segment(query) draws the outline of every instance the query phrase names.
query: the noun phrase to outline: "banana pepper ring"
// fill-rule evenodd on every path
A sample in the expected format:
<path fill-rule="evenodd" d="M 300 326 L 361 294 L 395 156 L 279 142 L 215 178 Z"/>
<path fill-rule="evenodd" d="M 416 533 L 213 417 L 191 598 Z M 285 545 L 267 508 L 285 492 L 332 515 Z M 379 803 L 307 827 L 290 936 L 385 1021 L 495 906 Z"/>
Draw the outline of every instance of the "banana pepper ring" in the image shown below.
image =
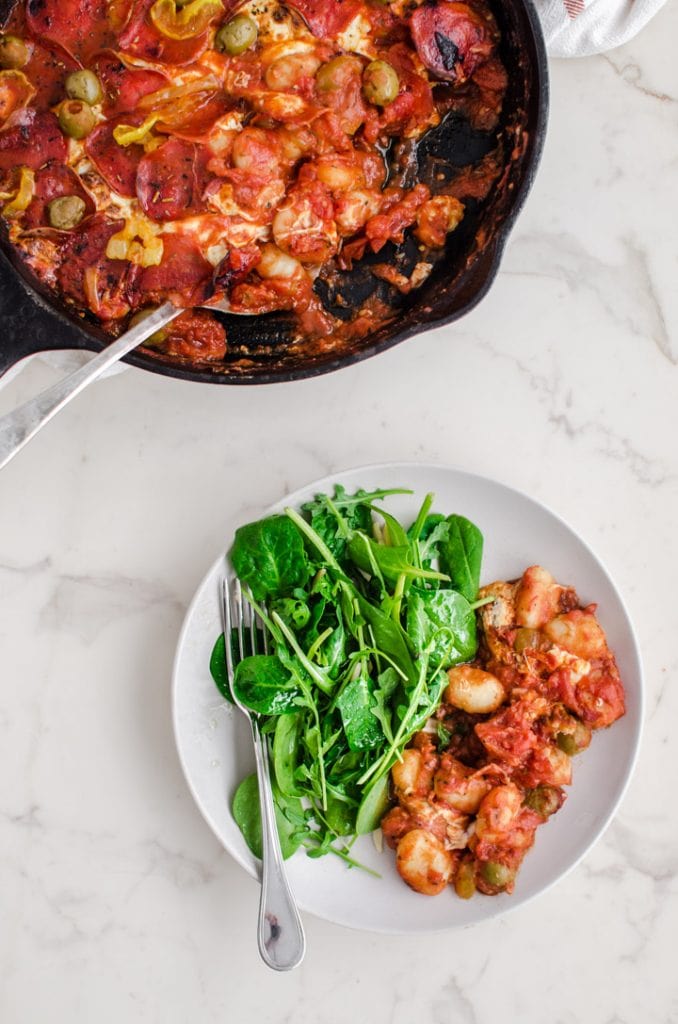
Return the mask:
<path fill-rule="evenodd" d="M 174 40 L 183 40 L 198 37 L 207 30 L 211 22 L 225 12 L 221 0 L 192 0 L 178 10 L 176 0 L 156 0 L 150 10 L 150 17 L 156 29 L 163 35 Z"/>
<path fill-rule="evenodd" d="M 33 198 L 35 190 L 35 175 L 33 170 L 23 165 L 20 170 L 20 175 L 19 184 L 16 193 L 0 193 L 0 200 L 9 199 L 3 209 L 3 216 L 16 216 L 26 210 Z"/>
<path fill-rule="evenodd" d="M 115 260 L 125 260 L 143 267 L 155 266 L 160 264 L 163 254 L 163 241 L 158 235 L 160 228 L 143 215 L 134 215 L 125 220 L 125 227 L 110 237 L 106 249 L 107 258 Z"/>

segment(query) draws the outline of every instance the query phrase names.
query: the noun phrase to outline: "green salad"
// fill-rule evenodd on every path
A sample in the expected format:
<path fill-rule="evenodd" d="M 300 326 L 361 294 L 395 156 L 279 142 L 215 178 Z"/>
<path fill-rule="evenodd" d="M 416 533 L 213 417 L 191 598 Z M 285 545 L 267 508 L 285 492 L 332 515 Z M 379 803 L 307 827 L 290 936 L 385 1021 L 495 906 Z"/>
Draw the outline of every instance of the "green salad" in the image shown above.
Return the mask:
<path fill-rule="evenodd" d="M 383 507 L 389 495 L 413 493 L 407 490 L 359 491 L 351 496 L 338 485 L 333 496 L 321 493 L 299 511 L 292 509 L 238 528 L 229 556 L 246 596 L 267 629 L 268 653 L 247 656 L 237 664 L 234 683 L 237 698 L 257 715 L 270 743 L 274 799 L 283 855 L 289 856 L 300 846 L 313 858 L 330 852 L 353 864 L 350 849 L 357 836 L 375 830 L 389 805 L 389 771 L 413 735 L 422 728 L 439 704 L 451 666 L 473 659 L 477 650 L 476 615 L 483 542 L 481 531 L 462 515 L 433 513 L 433 494 L 427 494 L 413 523 L 402 524 Z M 232 802 L 233 815 L 254 855 L 261 855 L 261 832 L 256 776 L 251 774 L 240 783 Z M 213 648 L 210 669 L 221 694 L 230 701 L 223 634 Z"/>

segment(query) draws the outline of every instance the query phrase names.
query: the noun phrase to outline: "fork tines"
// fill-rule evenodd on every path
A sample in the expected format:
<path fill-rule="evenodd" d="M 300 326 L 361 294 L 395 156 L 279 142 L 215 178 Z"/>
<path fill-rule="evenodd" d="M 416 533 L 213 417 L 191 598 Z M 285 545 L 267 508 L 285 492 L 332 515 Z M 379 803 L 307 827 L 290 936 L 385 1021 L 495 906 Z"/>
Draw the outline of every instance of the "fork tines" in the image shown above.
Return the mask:
<path fill-rule="evenodd" d="M 257 654 L 261 648 L 265 654 L 269 651 L 265 626 L 243 593 L 240 581 L 226 576 L 222 581 L 222 606 L 227 672 L 231 694 L 235 702 L 239 704 L 233 690 L 233 683 L 235 667 L 238 662 L 251 654 Z"/>

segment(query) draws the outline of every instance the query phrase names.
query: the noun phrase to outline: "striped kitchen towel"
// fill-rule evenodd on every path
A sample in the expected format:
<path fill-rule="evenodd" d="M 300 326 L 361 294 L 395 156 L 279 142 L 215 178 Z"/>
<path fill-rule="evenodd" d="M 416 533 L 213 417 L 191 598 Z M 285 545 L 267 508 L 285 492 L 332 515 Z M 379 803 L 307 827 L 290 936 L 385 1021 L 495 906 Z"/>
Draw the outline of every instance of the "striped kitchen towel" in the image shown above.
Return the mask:
<path fill-rule="evenodd" d="M 534 0 L 542 23 L 549 55 L 556 57 L 582 57 L 606 51 L 621 45 L 637 34 L 662 6 L 665 0 Z"/>

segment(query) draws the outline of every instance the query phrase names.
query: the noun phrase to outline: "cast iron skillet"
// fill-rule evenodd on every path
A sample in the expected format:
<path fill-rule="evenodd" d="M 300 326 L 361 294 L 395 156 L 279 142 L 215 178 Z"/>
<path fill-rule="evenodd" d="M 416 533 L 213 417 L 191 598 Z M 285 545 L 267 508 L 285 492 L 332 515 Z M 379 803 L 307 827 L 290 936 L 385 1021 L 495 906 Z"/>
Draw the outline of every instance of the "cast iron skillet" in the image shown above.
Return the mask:
<path fill-rule="evenodd" d="M 530 0 L 490 0 L 502 34 L 500 53 L 510 77 L 500 127 L 490 134 L 474 131 L 462 118 L 451 116 L 424 137 L 418 148 L 418 177 L 424 181 L 433 173 L 453 173 L 461 167 L 475 164 L 502 140 L 505 154 L 503 173 L 484 203 L 468 203 L 462 224 L 448 237 L 447 249 L 424 285 L 405 298 L 369 273 L 364 261 L 338 282 L 318 282 L 316 288 L 326 306 L 338 316 L 347 316 L 347 306 L 357 308 L 374 292 L 393 308 L 394 319 L 365 338 L 320 353 L 292 343 L 289 322 L 282 313 L 253 318 L 225 317 L 230 348 L 225 361 L 214 365 L 175 360 L 148 350 L 131 353 L 124 361 L 151 371 L 181 379 L 218 384 L 246 384 L 280 382 L 319 375 L 368 358 L 417 333 L 459 319 L 483 298 L 495 277 L 506 240 L 533 181 L 543 146 L 548 110 L 547 58 L 538 17 Z M 27 355 L 50 350 L 69 349 L 101 350 L 109 340 L 94 323 L 75 317 L 44 290 L 20 262 L 4 236 L 0 234 L 0 375 Z M 398 249 L 391 245 L 380 252 L 374 262 L 395 261 L 406 274 L 416 261 L 416 249 L 411 241 Z M 0 0 L 0 24 L 4 23 L 17 0 Z M 341 303 L 334 301 L 340 291 Z"/>

